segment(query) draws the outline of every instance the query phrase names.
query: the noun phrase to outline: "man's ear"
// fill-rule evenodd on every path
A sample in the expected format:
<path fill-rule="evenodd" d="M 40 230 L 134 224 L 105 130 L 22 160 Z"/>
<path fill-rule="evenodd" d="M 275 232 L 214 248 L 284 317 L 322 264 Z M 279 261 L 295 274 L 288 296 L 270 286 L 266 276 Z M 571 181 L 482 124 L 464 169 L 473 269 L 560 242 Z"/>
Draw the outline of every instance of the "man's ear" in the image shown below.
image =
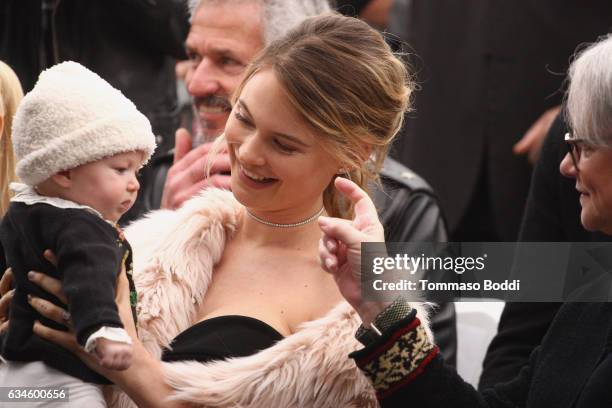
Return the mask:
<path fill-rule="evenodd" d="M 67 170 L 56 173 L 50 178 L 59 186 L 63 188 L 70 188 L 72 184 L 72 175 L 70 170 Z"/>

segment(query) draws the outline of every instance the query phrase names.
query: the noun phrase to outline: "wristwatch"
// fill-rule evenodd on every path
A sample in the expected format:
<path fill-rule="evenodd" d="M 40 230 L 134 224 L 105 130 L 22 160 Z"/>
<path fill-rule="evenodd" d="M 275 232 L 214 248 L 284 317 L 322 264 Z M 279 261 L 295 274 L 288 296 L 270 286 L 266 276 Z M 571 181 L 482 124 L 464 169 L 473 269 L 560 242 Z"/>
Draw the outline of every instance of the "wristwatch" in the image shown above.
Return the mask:
<path fill-rule="evenodd" d="M 381 337 L 383 333 L 391 328 L 395 324 L 408 316 L 411 312 L 413 310 L 408 301 L 404 298 L 400 296 L 376 316 L 374 320 L 366 328 L 362 323 L 355 334 L 356 339 L 365 346 L 366 346 L 374 342 Z"/>

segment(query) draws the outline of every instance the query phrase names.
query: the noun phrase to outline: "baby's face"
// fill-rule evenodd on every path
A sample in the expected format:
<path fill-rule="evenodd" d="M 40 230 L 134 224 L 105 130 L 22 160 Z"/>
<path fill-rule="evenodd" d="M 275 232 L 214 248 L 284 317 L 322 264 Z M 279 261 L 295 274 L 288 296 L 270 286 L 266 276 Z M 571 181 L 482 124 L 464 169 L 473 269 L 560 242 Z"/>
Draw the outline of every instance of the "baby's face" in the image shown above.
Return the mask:
<path fill-rule="evenodd" d="M 138 171 L 141 166 L 143 158 L 143 152 L 127 152 L 108 157 L 70 170 L 71 180 L 69 199 L 83 205 L 90 206 L 102 214 L 105 219 L 117 222 L 122 215 L 129 210 L 134 203 L 140 186 L 136 176 Z"/>

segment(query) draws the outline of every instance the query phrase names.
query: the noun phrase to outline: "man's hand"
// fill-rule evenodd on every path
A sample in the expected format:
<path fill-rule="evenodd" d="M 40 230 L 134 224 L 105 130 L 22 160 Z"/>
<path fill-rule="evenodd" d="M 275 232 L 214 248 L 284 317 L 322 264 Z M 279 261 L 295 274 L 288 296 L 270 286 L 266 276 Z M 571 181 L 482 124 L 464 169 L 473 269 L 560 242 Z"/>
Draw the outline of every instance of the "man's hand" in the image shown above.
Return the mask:
<path fill-rule="evenodd" d="M 528 154 L 528 159 L 531 164 L 535 164 L 538 160 L 543 142 L 554 120 L 560 111 L 561 106 L 556 106 L 543 113 L 532 125 L 518 143 L 515 144 L 513 148 L 514 153 L 518 155 Z"/>
<path fill-rule="evenodd" d="M 206 143 L 192 149 L 192 138 L 187 129 L 177 129 L 175 144 L 174 163 L 168 172 L 161 201 L 161 208 L 175 209 L 181 206 L 184 202 L 198 193 L 203 187 L 212 186 L 227 189 L 231 187 L 229 174 L 231 170 L 229 155 L 226 149 L 222 149 L 217 155 L 211 167 L 211 177 L 207 179 L 205 172 L 207 157 L 213 143 Z"/>

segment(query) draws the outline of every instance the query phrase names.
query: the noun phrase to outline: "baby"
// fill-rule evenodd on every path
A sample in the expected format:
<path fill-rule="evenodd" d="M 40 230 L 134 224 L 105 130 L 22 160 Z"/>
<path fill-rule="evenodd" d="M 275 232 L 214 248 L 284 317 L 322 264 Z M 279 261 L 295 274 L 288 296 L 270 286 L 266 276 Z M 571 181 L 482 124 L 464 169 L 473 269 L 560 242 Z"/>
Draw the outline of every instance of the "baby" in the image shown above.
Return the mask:
<path fill-rule="evenodd" d="M 105 406 L 100 389 L 92 383 L 104 384 L 109 382 L 88 368 L 71 353 L 32 334 L 32 325 L 37 320 L 55 328 L 62 328 L 38 314 L 28 303 L 29 295 L 36 295 L 58 304 L 57 299 L 51 297 L 27 280 L 28 271 L 36 270 L 62 280 L 62 288 L 68 300 L 68 311 L 79 343 L 98 358 L 101 365 L 111 369 L 122 370 L 130 366 L 132 355 L 132 343 L 120 320 L 115 302 L 117 276 L 124 270 L 130 283 L 132 310 L 135 319 L 136 295 L 132 278 L 132 249 L 115 223 L 134 203 L 140 186 L 136 178 L 138 170 L 150 157 L 155 147 L 155 139 L 148 121 L 127 98 L 97 75 L 75 62 L 65 62 L 42 72 L 33 90 L 24 97 L 15 115 L 13 137 L 17 163 L 17 175 L 26 184 L 12 184 L 15 195 L 0 227 L 0 242 L 4 251 L 7 265 L 12 267 L 15 280 L 15 293 L 10 309 L 10 326 L 2 342 L 2 355 L 9 363 L 0 365 L 0 383 L 6 386 L 61 386 L 69 388 L 71 402 L 76 403 L 75 398 L 83 398 L 76 406 Z M 57 267 L 45 260 L 42 253 L 50 248 L 57 257 Z"/>

